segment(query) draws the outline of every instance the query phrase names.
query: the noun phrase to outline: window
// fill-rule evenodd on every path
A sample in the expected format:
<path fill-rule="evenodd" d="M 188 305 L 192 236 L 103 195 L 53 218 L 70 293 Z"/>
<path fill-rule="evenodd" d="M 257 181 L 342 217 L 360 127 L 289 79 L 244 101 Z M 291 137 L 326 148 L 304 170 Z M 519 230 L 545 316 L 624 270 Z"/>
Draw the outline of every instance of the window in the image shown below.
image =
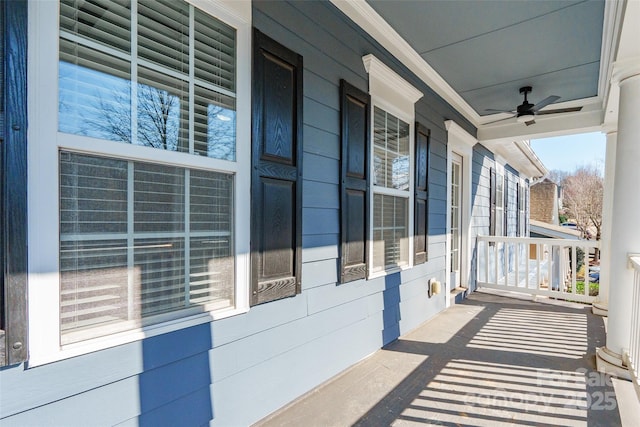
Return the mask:
<path fill-rule="evenodd" d="M 496 163 L 496 167 L 490 169 L 490 202 L 491 206 L 489 224 L 489 235 L 494 236 L 507 236 L 507 225 L 506 210 L 507 196 L 506 191 L 507 180 L 504 169 L 504 166 L 497 162 Z"/>
<path fill-rule="evenodd" d="M 415 102 L 423 95 L 371 54 L 363 58 L 366 70 L 369 74 L 369 90 L 373 106 L 372 111 L 372 124 L 371 165 L 370 169 L 371 179 L 371 258 L 370 268 L 372 274 L 378 274 L 391 269 L 406 267 L 413 265 L 414 238 L 414 176 L 412 172 L 414 167 L 414 134 Z"/>
<path fill-rule="evenodd" d="M 518 191 L 517 195 L 518 211 L 518 236 L 526 236 L 526 226 L 525 205 L 525 201 L 526 193 L 524 184 L 518 184 L 517 191 Z"/>
<path fill-rule="evenodd" d="M 156 0 L 118 1 L 92 0 L 86 1 L 62 0 L 60 6 L 59 131 L 68 133 L 229 160 L 235 160 L 235 48 L 236 42 L 235 29 L 183 1 Z M 138 26 L 132 27 L 133 17 Z"/>
<path fill-rule="evenodd" d="M 234 306 L 233 217 L 233 176 L 224 173 L 108 158 L 60 151 L 60 324 L 63 344 L 94 336 L 158 321 L 157 315 L 198 305 L 213 304 L 219 309 Z"/>
<path fill-rule="evenodd" d="M 496 225 L 495 236 L 502 236 L 506 234 L 505 223 L 505 211 L 504 207 L 505 205 L 504 190 L 504 186 L 505 182 L 504 175 L 498 173 L 496 176 Z"/>
<path fill-rule="evenodd" d="M 31 234 L 39 236 L 38 245 L 31 245 L 35 268 L 58 273 L 34 280 L 30 311 L 37 312 L 30 332 L 39 345 L 33 353 L 35 363 L 77 352 L 75 343 L 92 339 L 97 348 L 137 338 L 142 327 L 158 325 L 144 331 L 146 336 L 182 327 L 180 321 L 199 322 L 244 311 L 248 306 L 248 201 L 237 196 L 249 191 L 249 115 L 250 6 L 230 2 L 196 7 L 187 2 L 168 0 L 107 1 L 103 0 L 61 0 L 59 5 L 42 2 L 32 5 L 35 18 L 44 23 L 34 55 L 40 63 L 58 67 L 57 85 L 52 85 L 48 74 L 37 73 L 32 87 L 53 87 L 38 95 L 45 101 L 36 111 L 37 124 L 33 145 L 30 190 L 34 208 L 31 216 L 40 218 Z M 50 120 L 46 113 L 49 107 L 58 112 Z M 108 345 L 94 339 L 109 335 Z M 58 305 L 50 304 L 52 295 L 57 295 Z M 50 215 L 50 207 L 55 206 L 58 215 Z"/>
<path fill-rule="evenodd" d="M 507 228 L 507 207 L 508 199 L 507 190 L 508 180 L 505 173 L 504 166 L 496 161 L 495 166 L 490 169 L 490 207 L 489 230 L 489 235 L 498 236 L 506 236 L 508 231 Z"/>
<path fill-rule="evenodd" d="M 373 272 L 380 271 L 396 267 L 408 266 L 409 262 L 409 207 L 411 196 L 410 186 L 411 182 L 410 173 L 412 164 L 410 149 L 410 125 L 402 120 L 376 106 L 374 110 L 373 131 Z"/>

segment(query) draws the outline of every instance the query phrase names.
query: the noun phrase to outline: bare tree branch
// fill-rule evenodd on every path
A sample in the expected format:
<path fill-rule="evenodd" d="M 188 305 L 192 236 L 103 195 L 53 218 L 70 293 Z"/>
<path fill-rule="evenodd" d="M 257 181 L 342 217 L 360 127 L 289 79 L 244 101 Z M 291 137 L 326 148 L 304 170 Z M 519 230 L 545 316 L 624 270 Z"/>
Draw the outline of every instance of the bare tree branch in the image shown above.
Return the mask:
<path fill-rule="evenodd" d="M 562 183 L 564 195 L 563 196 L 563 203 L 566 210 L 570 217 L 574 219 L 578 228 L 582 233 L 584 238 L 590 236 L 595 229 L 595 239 L 599 241 L 601 237 L 602 217 L 602 203 L 604 187 L 604 181 L 599 171 L 596 167 L 585 166 L 578 169 L 573 173 L 564 178 Z"/>

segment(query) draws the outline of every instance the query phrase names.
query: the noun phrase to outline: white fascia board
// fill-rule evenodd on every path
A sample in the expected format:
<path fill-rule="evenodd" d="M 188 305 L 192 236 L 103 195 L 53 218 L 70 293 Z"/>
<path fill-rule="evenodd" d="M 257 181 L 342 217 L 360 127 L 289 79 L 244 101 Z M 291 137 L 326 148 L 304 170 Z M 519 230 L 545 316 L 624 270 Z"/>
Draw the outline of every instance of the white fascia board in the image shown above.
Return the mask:
<path fill-rule="evenodd" d="M 377 41 L 406 66 L 419 78 L 454 108 L 477 127 L 480 121 L 480 116 L 398 33 L 364 0 L 330 0 L 336 7 Z"/>
<path fill-rule="evenodd" d="M 613 64 L 617 50 L 620 41 L 622 20 L 624 9 L 624 2 L 614 1 L 606 1 L 604 5 L 603 35 L 602 40 L 598 88 L 598 93 L 602 99 L 602 104 L 605 109 L 610 102 L 611 88 L 612 88 L 611 77 L 613 70 Z"/>
<path fill-rule="evenodd" d="M 497 162 L 504 164 L 508 164 L 516 170 L 522 176 L 530 179 L 543 177 L 548 173 L 547 169 L 537 156 L 530 146 L 529 141 L 525 140 L 515 140 L 508 142 L 488 142 L 484 144 L 487 148 L 493 152 Z"/>
<path fill-rule="evenodd" d="M 524 174 L 529 178 L 537 178 L 542 177 L 548 174 L 548 170 L 530 146 L 530 141 L 524 140 L 514 141 L 515 145 L 525 158 L 521 160 L 522 168 L 531 172 Z"/>

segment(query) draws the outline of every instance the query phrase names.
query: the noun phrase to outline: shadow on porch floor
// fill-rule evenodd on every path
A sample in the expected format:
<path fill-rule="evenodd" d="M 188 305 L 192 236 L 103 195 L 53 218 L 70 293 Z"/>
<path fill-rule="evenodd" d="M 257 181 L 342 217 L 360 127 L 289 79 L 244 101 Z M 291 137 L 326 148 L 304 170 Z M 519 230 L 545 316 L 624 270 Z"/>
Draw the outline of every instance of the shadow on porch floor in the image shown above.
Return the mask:
<path fill-rule="evenodd" d="M 590 306 L 571 308 L 503 297 L 484 293 L 473 293 L 461 304 L 452 307 L 338 376 L 260 422 L 257 426 L 370 426 L 401 425 L 538 426 L 620 426 L 621 422 L 611 378 L 595 371 L 595 348 L 606 344 L 603 318 L 591 315 Z"/>

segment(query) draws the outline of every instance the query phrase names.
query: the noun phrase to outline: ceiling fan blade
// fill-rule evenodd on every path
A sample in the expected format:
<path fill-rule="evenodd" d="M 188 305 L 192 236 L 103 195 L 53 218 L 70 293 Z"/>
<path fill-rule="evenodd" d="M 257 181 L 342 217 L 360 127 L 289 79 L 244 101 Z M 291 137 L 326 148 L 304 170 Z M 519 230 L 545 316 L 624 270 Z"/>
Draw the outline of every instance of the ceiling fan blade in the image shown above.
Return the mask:
<path fill-rule="evenodd" d="M 536 112 L 548 105 L 553 103 L 559 99 L 561 98 L 558 96 L 553 95 L 546 98 L 535 105 L 531 108 L 531 111 Z"/>
<path fill-rule="evenodd" d="M 497 120 L 485 123 L 483 124 L 486 125 L 496 123 L 508 120 L 513 118 L 517 116 L 515 115 L 513 115 L 513 116 Z"/>
<path fill-rule="evenodd" d="M 541 111 L 537 112 L 536 115 L 557 114 L 561 113 L 574 112 L 581 111 L 582 107 L 582 106 L 578 107 L 574 107 L 558 109 L 549 110 Z"/>
<path fill-rule="evenodd" d="M 509 111 L 509 110 L 491 109 L 486 109 L 483 111 L 489 112 L 504 113 L 508 113 L 513 114 L 517 112 L 514 110 Z"/>
<path fill-rule="evenodd" d="M 532 125 L 536 123 L 535 120 L 531 120 L 524 123 L 526 124 L 524 125 L 528 126 Z"/>

